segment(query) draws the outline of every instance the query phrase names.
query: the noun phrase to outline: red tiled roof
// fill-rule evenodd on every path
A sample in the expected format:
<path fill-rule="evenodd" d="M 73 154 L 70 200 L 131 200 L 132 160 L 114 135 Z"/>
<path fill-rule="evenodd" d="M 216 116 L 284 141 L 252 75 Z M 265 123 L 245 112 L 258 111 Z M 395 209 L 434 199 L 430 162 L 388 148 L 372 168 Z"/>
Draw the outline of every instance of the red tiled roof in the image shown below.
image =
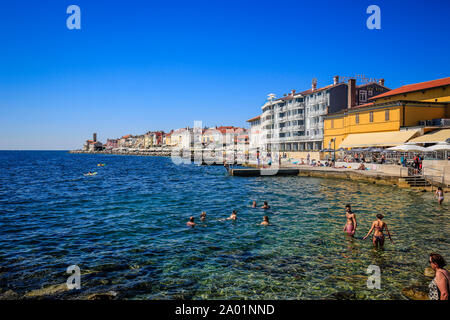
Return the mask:
<path fill-rule="evenodd" d="M 260 119 L 261 115 L 259 115 L 257 116 L 252 118 L 246 121 L 247 122 L 252 122 L 257 120 Z"/>
<path fill-rule="evenodd" d="M 370 102 L 370 103 L 363 104 L 355 106 L 353 107 L 356 108 L 366 107 L 369 106 L 374 105 L 374 102 Z"/>
<path fill-rule="evenodd" d="M 369 100 L 372 100 L 380 98 L 392 96 L 396 95 L 401 94 L 433 88 L 438 87 L 450 85 L 450 77 L 439 79 L 425 82 L 417 83 L 403 86 L 398 88 L 381 94 L 370 98 Z"/>
<path fill-rule="evenodd" d="M 122 137 L 123 139 L 127 139 L 127 138 L 131 137 L 131 135 L 127 135 Z"/>

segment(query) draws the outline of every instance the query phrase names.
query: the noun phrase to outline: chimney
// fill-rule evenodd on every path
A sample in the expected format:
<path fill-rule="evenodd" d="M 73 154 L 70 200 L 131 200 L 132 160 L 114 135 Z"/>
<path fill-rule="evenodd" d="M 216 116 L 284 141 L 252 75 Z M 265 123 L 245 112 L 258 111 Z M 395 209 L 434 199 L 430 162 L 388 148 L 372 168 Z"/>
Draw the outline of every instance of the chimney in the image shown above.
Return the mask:
<path fill-rule="evenodd" d="M 318 90 L 317 89 L 317 80 L 315 77 L 312 81 L 312 91 Z"/>
<path fill-rule="evenodd" d="M 294 96 L 296 91 L 294 88 L 291 92 L 291 95 Z"/>
<path fill-rule="evenodd" d="M 93 141 L 96 142 L 97 142 L 97 134 L 95 133 L 93 133 Z"/>
<path fill-rule="evenodd" d="M 349 79 L 348 84 L 348 96 L 347 101 L 348 99 L 348 104 L 347 108 L 350 109 L 354 107 L 356 103 L 355 104 L 356 98 L 356 79 Z"/>
<path fill-rule="evenodd" d="M 335 85 L 339 83 L 339 76 L 337 75 L 333 77 L 333 84 Z"/>
<path fill-rule="evenodd" d="M 378 85 L 384 86 L 384 81 L 386 80 L 382 79 L 379 79 L 378 83 L 380 84 Z"/>

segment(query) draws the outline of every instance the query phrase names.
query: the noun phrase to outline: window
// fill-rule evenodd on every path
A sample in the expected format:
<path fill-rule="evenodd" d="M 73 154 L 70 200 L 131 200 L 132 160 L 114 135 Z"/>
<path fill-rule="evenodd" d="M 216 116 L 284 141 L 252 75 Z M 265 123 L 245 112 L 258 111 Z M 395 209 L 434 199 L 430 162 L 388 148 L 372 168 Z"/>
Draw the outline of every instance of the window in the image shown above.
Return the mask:
<path fill-rule="evenodd" d="M 373 122 L 374 118 L 373 112 L 370 112 L 369 115 L 369 121 L 372 122 Z"/>
<path fill-rule="evenodd" d="M 359 114 L 356 114 L 355 117 L 355 123 L 358 124 L 359 124 Z"/>
<path fill-rule="evenodd" d="M 367 100 L 367 91 L 363 90 L 361 90 L 359 94 L 359 98 L 360 102 L 366 102 Z"/>
<path fill-rule="evenodd" d="M 331 122 L 331 128 L 334 128 L 334 119 L 332 119 Z"/>
<path fill-rule="evenodd" d="M 385 113 L 385 121 L 389 121 L 390 117 L 389 112 L 389 110 L 386 110 Z"/>

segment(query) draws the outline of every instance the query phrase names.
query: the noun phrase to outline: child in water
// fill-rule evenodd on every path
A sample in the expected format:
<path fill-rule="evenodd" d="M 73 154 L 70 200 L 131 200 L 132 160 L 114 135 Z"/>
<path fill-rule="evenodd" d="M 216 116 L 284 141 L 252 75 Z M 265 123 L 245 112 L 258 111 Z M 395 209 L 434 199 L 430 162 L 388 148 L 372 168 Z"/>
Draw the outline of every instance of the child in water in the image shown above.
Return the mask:
<path fill-rule="evenodd" d="M 269 224 L 269 220 L 268 216 L 264 216 L 263 218 L 263 222 L 262 220 L 261 225 L 268 226 Z"/>

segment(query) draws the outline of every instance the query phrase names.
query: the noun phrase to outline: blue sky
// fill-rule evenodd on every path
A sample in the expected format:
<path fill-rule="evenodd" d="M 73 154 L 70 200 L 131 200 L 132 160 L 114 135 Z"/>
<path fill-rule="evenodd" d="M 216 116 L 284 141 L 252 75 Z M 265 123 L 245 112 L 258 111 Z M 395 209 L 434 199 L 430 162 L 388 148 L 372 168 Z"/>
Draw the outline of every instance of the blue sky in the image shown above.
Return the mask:
<path fill-rule="evenodd" d="M 273 92 L 279 96 L 293 89 L 304 90 L 309 88 L 313 77 L 318 78 L 318 86 L 330 84 L 334 75 L 349 76 L 358 74 L 385 79 L 387 87 L 394 88 L 406 84 L 450 76 L 450 18 L 450 1 L 323 1 L 217 1 L 121 1 L 18 1 L 0 3 L 0 149 L 65 149 L 78 148 L 96 131 L 100 140 L 131 134 L 140 134 L 150 130 L 168 130 L 194 124 L 194 120 L 201 120 L 206 125 L 246 125 L 245 120 L 258 114 L 267 94 Z M 76 3 L 81 9 L 81 30 L 68 30 L 66 26 L 66 7 Z M 371 3 L 381 7 L 381 30 L 368 30 L 366 9 Z"/>

